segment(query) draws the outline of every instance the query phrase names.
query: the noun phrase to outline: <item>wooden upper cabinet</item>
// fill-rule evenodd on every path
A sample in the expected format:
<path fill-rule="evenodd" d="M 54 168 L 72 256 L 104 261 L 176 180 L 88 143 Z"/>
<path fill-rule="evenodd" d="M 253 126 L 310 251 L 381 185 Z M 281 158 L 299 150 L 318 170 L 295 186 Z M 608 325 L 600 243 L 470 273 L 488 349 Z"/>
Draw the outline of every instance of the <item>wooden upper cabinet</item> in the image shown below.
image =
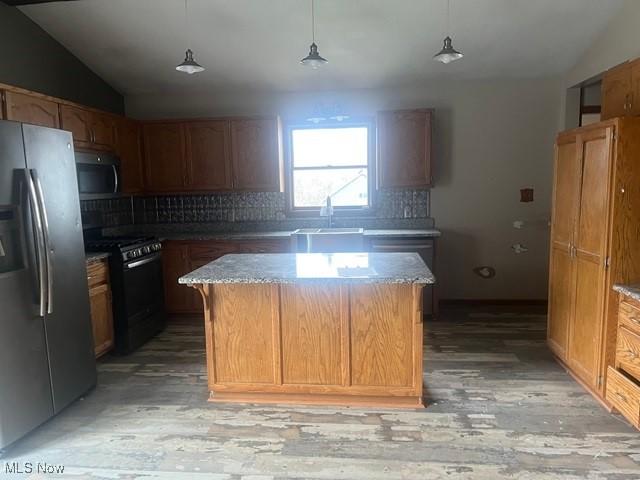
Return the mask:
<path fill-rule="evenodd" d="M 74 139 L 74 144 L 77 148 L 93 150 L 105 150 L 116 151 L 115 121 L 116 122 L 114 115 L 62 104 L 60 108 L 61 127 L 66 130 L 71 131 Z"/>
<path fill-rule="evenodd" d="M 637 61 L 632 62 L 630 67 L 631 85 L 631 94 L 630 99 L 631 103 L 629 111 L 631 115 L 640 115 L 640 60 L 635 60 Z"/>
<path fill-rule="evenodd" d="M 267 191 L 282 191 L 282 175 L 280 139 L 280 131 L 278 119 L 274 118 L 255 118 L 235 119 L 231 120 L 231 131 L 233 170 L 233 188 L 240 190 Z"/>
<path fill-rule="evenodd" d="M 185 145 L 184 124 L 176 122 L 168 122 L 166 123 L 148 123 L 143 126 L 144 164 L 146 175 L 146 189 L 151 192 L 184 191 L 186 183 L 185 162 Z"/>
<path fill-rule="evenodd" d="M 144 187 L 144 172 L 143 167 L 141 138 L 142 134 L 141 127 L 138 122 L 122 117 L 117 120 L 117 153 L 120 159 L 120 168 L 123 193 L 139 193 L 143 191 Z"/>
<path fill-rule="evenodd" d="M 61 105 L 60 110 L 61 128 L 71 132 L 73 136 L 74 143 L 77 146 L 90 146 L 92 142 L 91 119 L 88 110 L 66 105 Z"/>
<path fill-rule="evenodd" d="M 630 110 L 632 90 L 632 67 L 630 63 L 626 63 L 613 68 L 604 74 L 602 84 L 602 102 L 601 119 L 604 120 L 630 114 Z"/>
<path fill-rule="evenodd" d="M 229 120 L 192 122 L 185 125 L 187 165 L 187 180 L 189 189 L 200 190 L 227 190 L 232 188 L 231 134 Z"/>
<path fill-rule="evenodd" d="M 59 117 L 58 104 L 53 101 L 25 94 L 8 91 L 4 92 L 4 101 L 5 119 L 53 128 L 59 128 L 60 124 Z"/>
<path fill-rule="evenodd" d="M 97 145 L 105 147 L 112 150 L 116 150 L 116 123 L 115 119 L 112 115 L 95 112 L 90 112 L 89 119 L 90 117 L 90 126 L 93 136 L 92 142 Z"/>
<path fill-rule="evenodd" d="M 432 130 L 432 111 L 427 109 L 403 110 L 379 112 L 377 118 L 378 140 L 378 187 L 383 188 L 412 187 L 427 187 L 431 185 L 431 152 Z"/>

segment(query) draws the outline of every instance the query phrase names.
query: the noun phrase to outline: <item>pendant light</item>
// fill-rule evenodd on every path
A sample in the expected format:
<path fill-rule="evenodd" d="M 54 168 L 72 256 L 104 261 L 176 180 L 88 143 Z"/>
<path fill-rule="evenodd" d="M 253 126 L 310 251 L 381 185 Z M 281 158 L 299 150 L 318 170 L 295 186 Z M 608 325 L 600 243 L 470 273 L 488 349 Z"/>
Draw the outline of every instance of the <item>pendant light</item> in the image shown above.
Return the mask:
<path fill-rule="evenodd" d="M 311 68 L 315 69 L 329 62 L 319 54 L 317 46 L 315 42 L 315 25 L 314 4 L 314 0 L 311 0 L 312 39 L 312 45 L 311 43 L 309 54 L 299 62 L 302 64 Z"/>
<path fill-rule="evenodd" d="M 183 62 L 177 66 L 175 70 L 189 74 L 192 74 L 204 71 L 206 69 L 198 64 L 194 59 L 192 50 L 188 48 L 185 53 L 185 58 Z M 187 33 L 187 38 L 189 39 L 189 43 L 191 42 L 190 37 L 191 37 L 189 28 L 188 23 L 188 11 L 187 0 L 185 0 L 185 26 Z"/>
<path fill-rule="evenodd" d="M 463 54 L 455 49 L 452 45 L 452 40 L 449 34 L 450 28 L 450 0 L 447 0 L 447 15 L 446 19 L 447 31 L 447 36 L 445 37 L 443 47 L 441 51 L 434 55 L 434 59 L 442 63 L 447 64 L 459 59 L 463 57 Z"/>

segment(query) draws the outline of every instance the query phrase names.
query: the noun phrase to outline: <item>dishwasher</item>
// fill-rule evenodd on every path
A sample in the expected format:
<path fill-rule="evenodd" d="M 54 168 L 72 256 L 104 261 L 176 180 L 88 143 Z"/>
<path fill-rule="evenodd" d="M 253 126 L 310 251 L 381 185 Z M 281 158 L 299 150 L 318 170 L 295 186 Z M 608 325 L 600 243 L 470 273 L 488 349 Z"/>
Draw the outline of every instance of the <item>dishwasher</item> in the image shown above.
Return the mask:
<path fill-rule="evenodd" d="M 434 257 L 435 243 L 432 238 L 400 238 L 396 239 L 390 238 L 372 238 L 370 241 L 370 251 L 375 252 L 401 252 L 418 253 L 431 271 L 435 276 L 434 265 Z M 423 315 L 430 317 L 434 317 L 437 313 L 437 303 L 435 293 L 434 285 L 425 285 L 423 292 Z"/>

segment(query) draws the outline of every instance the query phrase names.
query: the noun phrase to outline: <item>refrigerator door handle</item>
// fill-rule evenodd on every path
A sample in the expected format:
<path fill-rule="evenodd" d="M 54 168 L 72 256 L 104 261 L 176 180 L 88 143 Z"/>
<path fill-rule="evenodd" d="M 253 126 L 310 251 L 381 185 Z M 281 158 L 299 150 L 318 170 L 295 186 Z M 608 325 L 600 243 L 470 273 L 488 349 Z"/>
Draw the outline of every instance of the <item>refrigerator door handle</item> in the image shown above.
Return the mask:
<path fill-rule="evenodd" d="M 36 248 L 36 258 L 38 266 L 39 298 L 39 316 L 44 317 L 46 313 L 46 304 L 47 288 L 45 282 L 47 275 L 44 250 L 46 249 L 44 239 L 44 235 L 38 199 L 34 182 L 28 171 L 25 171 L 28 184 L 29 198 L 32 213 L 31 220 L 35 226 L 36 240 L 35 244 Z"/>
<path fill-rule="evenodd" d="M 118 174 L 117 169 L 115 164 L 111 164 L 114 178 L 114 188 L 113 192 L 114 194 L 118 193 L 118 185 L 119 187 L 118 180 Z"/>
<path fill-rule="evenodd" d="M 43 229 L 43 239 L 44 243 L 47 278 L 47 314 L 53 314 L 53 268 L 52 250 L 50 242 L 49 228 L 47 212 L 41 183 L 38 177 L 37 170 L 31 168 L 30 173 L 35 184 L 35 188 L 41 217 L 41 221 Z"/>

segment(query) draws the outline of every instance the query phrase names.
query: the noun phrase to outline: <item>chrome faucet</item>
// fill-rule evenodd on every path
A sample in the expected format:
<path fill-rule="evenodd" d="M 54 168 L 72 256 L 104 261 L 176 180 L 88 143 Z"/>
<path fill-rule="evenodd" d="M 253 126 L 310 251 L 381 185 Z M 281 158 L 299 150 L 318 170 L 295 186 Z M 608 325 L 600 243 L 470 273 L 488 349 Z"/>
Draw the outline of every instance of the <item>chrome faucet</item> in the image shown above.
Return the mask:
<path fill-rule="evenodd" d="M 326 198 L 326 205 L 320 208 L 320 216 L 324 216 L 328 217 L 328 228 L 332 228 L 333 224 L 333 209 L 332 205 L 331 198 L 332 197 L 328 196 Z"/>

